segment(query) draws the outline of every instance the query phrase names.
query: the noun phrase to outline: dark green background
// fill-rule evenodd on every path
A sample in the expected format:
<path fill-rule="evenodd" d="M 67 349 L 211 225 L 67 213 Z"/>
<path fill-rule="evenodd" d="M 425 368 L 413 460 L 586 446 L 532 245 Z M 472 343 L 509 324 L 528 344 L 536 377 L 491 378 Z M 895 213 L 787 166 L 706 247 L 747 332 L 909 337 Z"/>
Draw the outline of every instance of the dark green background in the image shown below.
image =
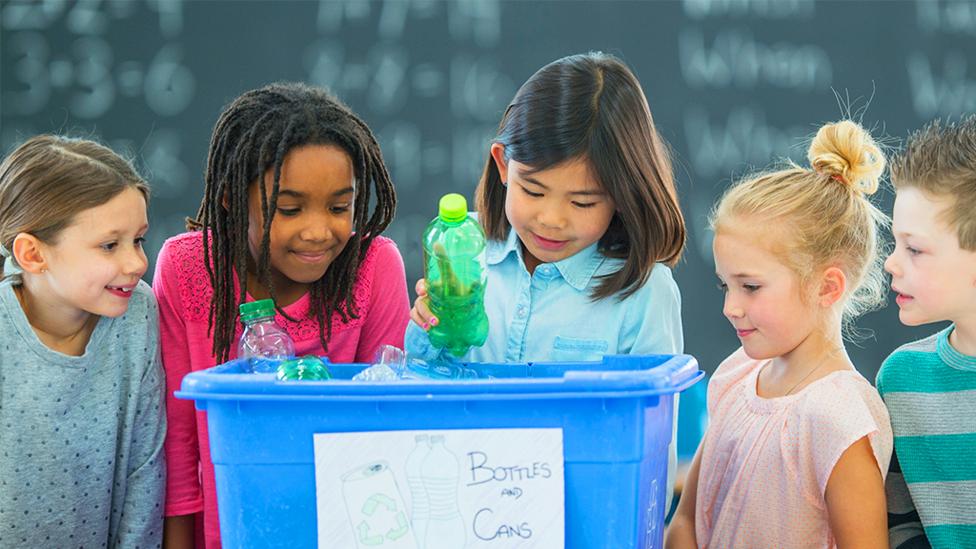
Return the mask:
<path fill-rule="evenodd" d="M 705 217 L 714 200 L 733 177 L 787 156 L 804 163 L 807 141 L 820 124 L 849 112 L 895 147 L 909 131 L 936 116 L 957 117 L 976 108 L 976 3 L 955 1 L 817 2 L 809 0 L 690 0 L 682 2 L 500 2 L 418 1 L 182 2 L 128 0 L 67 2 L 3 2 L 0 18 L 0 144 L 6 150 L 33 133 L 53 131 L 95 137 L 133 156 L 154 187 L 148 250 L 151 261 L 165 237 L 183 231 L 183 217 L 195 214 L 202 191 L 202 172 L 210 131 L 221 107 L 241 92 L 281 78 L 329 86 L 366 119 L 378 136 L 401 197 L 396 220 L 387 234 L 399 242 L 411 285 L 422 274 L 418 239 L 442 192 L 472 193 L 502 111 L 520 84 L 542 65 L 564 55 L 598 49 L 619 55 L 633 68 L 643 84 L 659 128 L 674 148 L 679 187 L 690 228 L 688 252 L 675 273 L 683 295 L 686 348 L 710 372 L 738 343 L 721 312 L 722 294 L 716 289 Z M 895 346 L 936 329 L 901 327 L 894 306 L 865 316 L 858 325 L 874 334 L 850 349 L 860 370 L 871 379 L 883 359 Z M 890 212 L 891 192 L 885 189 L 877 199 Z"/>

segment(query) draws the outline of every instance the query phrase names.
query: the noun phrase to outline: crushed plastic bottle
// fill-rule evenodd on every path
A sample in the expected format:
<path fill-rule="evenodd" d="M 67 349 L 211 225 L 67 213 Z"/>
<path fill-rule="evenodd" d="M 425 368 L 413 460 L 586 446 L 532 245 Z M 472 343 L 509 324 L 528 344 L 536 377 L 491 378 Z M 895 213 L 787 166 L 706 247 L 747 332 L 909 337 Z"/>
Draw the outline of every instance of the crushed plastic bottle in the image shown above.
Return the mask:
<path fill-rule="evenodd" d="M 332 378 L 331 374 L 325 362 L 318 357 L 313 355 L 307 355 L 302 357 L 287 360 L 280 363 L 277 368 L 276 377 L 278 380 L 287 381 L 300 380 L 313 381 L 328 380 Z"/>
<path fill-rule="evenodd" d="M 238 358 L 248 359 L 248 370 L 255 373 L 275 373 L 279 364 L 283 361 L 295 357 L 294 343 L 286 331 L 274 321 L 275 309 L 274 300 L 266 299 L 241 304 L 239 307 L 241 322 L 245 325 L 238 343 Z"/>
<path fill-rule="evenodd" d="M 480 377 L 476 371 L 465 367 L 458 363 L 446 361 L 440 361 L 432 364 L 419 359 L 408 357 L 404 351 L 392 345 L 383 345 L 377 351 L 373 364 L 353 377 L 353 381 L 369 381 L 376 382 L 397 381 L 403 379 L 432 379 L 436 380 L 469 379 L 476 379 Z"/>

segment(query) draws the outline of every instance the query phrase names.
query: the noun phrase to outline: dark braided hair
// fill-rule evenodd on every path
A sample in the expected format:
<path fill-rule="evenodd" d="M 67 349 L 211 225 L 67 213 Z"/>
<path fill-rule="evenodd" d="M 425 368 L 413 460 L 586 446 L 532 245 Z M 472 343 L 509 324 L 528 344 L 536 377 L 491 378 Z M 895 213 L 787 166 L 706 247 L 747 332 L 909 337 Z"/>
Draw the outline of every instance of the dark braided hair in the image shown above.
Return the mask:
<path fill-rule="evenodd" d="M 238 310 L 247 290 L 248 228 L 248 189 L 251 184 L 264 184 L 262 175 L 273 168 L 274 177 L 270 196 L 260 192 L 264 224 L 260 257 L 255 259 L 258 280 L 275 299 L 269 255 L 270 229 L 276 209 L 283 160 L 292 149 L 306 145 L 334 145 L 344 150 L 352 161 L 356 183 L 353 219 L 354 232 L 343 250 L 334 260 L 322 278 L 310 286 L 311 312 L 318 321 L 320 339 L 326 351 L 332 331 L 332 316 L 337 312 L 344 322 L 358 317 L 353 296 L 353 289 L 360 263 L 374 238 L 386 228 L 393 218 L 396 202 L 395 192 L 376 140 L 364 122 L 334 96 L 322 89 L 298 83 L 276 83 L 242 94 L 223 110 L 215 126 L 211 139 L 205 176 L 205 193 L 196 219 L 187 219 L 187 230 L 203 230 L 204 260 L 213 290 L 208 324 L 213 338 L 213 354 L 221 361 L 227 361 L 234 334 Z M 235 295 L 234 274 L 241 286 Z"/>

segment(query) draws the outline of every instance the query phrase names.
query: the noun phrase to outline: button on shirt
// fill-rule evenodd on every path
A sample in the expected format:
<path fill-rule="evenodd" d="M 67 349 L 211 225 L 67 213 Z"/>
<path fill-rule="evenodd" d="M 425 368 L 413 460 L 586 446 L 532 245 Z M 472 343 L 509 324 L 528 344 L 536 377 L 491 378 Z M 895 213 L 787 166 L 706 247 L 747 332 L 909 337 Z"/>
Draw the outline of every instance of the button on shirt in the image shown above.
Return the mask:
<path fill-rule="evenodd" d="M 540 264 L 530 276 L 524 265 L 521 244 L 516 232 L 511 230 L 506 241 L 489 241 L 486 256 L 488 267 L 485 306 L 489 322 L 489 332 L 486 343 L 481 348 L 471 348 L 461 360 L 468 362 L 521 362 L 599 360 L 604 354 L 677 354 L 683 351 L 680 310 L 680 295 L 669 268 L 662 264 L 655 265 L 645 285 L 623 301 L 614 296 L 592 302 L 590 295 L 603 276 L 614 273 L 623 266 L 625 261 L 606 257 L 598 251 L 596 243 L 559 262 Z M 415 356 L 434 358 L 439 352 L 431 347 L 426 333 L 412 321 L 406 330 L 405 349 Z"/>

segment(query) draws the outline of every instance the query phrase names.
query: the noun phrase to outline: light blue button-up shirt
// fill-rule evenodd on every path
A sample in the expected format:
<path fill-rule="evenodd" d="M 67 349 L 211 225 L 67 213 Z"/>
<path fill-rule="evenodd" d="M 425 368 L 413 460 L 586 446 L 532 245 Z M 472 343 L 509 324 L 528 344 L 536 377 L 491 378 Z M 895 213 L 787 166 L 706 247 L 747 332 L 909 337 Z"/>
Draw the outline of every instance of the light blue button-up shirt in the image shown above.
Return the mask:
<path fill-rule="evenodd" d="M 604 257 L 597 249 L 596 243 L 572 256 L 555 263 L 542 263 L 530 275 L 524 265 L 520 241 L 515 231 L 511 230 L 506 242 L 489 241 L 486 256 L 488 267 L 485 305 L 490 331 L 483 347 L 470 349 L 461 360 L 468 362 L 504 362 L 575 361 L 598 360 L 605 354 L 677 354 L 683 351 L 679 291 L 669 268 L 662 264 L 655 265 L 645 285 L 622 301 L 613 296 L 596 301 L 591 301 L 590 294 L 600 280 L 600 276 L 614 273 L 624 265 L 623 260 Z M 438 353 L 430 345 L 426 332 L 411 321 L 406 332 L 405 349 L 415 356 L 434 358 Z"/>

